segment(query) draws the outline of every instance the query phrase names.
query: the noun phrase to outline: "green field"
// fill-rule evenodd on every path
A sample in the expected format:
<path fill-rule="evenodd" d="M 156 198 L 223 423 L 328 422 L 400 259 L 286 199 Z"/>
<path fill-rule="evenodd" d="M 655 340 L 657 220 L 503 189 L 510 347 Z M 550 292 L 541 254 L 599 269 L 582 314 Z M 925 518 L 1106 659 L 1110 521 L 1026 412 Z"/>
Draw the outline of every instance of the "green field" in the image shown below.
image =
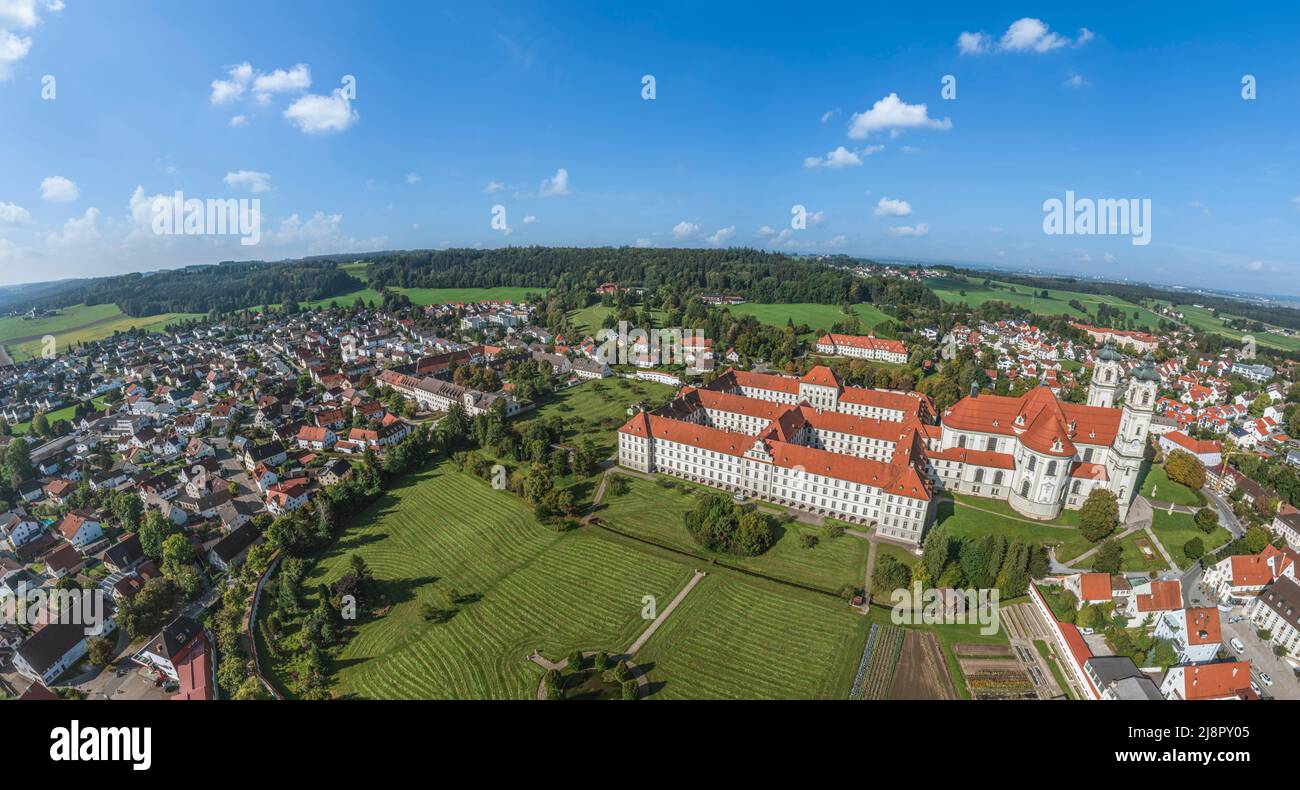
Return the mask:
<path fill-rule="evenodd" d="M 796 326 L 807 325 L 815 332 L 829 331 L 833 324 L 847 319 L 840 306 L 811 303 L 777 304 L 759 303 L 748 303 L 727 307 L 734 315 L 752 315 L 765 324 L 784 328 L 790 319 Z M 890 316 L 870 304 L 862 303 L 853 306 L 854 313 L 861 320 L 861 331 L 865 333 L 884 321 L 892 320 Z"/>
<path fill-rule="evenodd" d="M 501 287 L 492 288 L 395 288 L 394 290 L 407 296 L 415 305 L 443 304 L 453 302 L 477 302 L 497 300 L 524 301 L 528 294 L 544 294 L 545 288 Z M 377 305 L 382 303 L 382 294 L 370 287 L 359 290 L 335 296 L 302 303 L 303 308 L 312 309 L 327 307 L 332 303 L 340 307 L 351 307 L 358 297 L 368 304 L 373 302 Z"/>
<path fill-rule="evenodd" d="M 1171 502 L 1178 505 L 1199 506 L 1205 501 L 1198 493 L 1187 487 L 1170 479 L 1166 474 L 1162 464 L 1149 464 L 1146 473 L 1138 484 L 1138 492 L 1149 498 L 1165 502 Z"/>
<path fill-rule="evenodd" d="M 1218 525 L 1211 533 L 1205 534 L 1198 529 L 1191 515 L 1176 512 L 1171 514 L 1164 510 L 1154 509 L 1152 530 L 1180 569 L 1185 569 L 1193 563 L 1184 553 L 1184 545 L 1195 536 L 1201 538 L 1207 555 L 1211 553 L 1229 541 L 1231 537 L 1227 530 Z"/>
<path fill-rule="evenodd" d="M 1047 522 L 1032 521 L 1015 513 L 1005 501 L 958 494 L 956 501 L 941 498 L 937 505 L 936 525 L 944 523 L 954 537 L 980 538 L 990 534 L 1002 534 L 1008 539 L 1057 545 L 1058 560 L 1065 561 L 1082 553 L 1092 546 L 1075 527 L 1078 519 L 1078 511 L 1064 510 L 1058 520 Z"/>
<path fill-rule="evenodd" d="M 1240 340 L 1246 333 L 1225 326 L 1223 318 L 1238 319 L 1243 317 L 1224 313 L 1220 313 L 1218 317 L 1208 308 L 1194 306 L 1190 304 L 1172 306 L 1179 312 L 1183 313 L 1185 323 L 1197 329 L 1215 333 L 1234 340 Z M 1284 350 L 1300 350 L 1300 337 L 1289 337 L 1268 332 L 1252 333 L 1258 344 Z M 1156 305 L 1163 305 L 1168 303 L 1160 302 Z"/>
<path fill-rule="evenodd" d="M 691 576 L 691 568 L 681 560 L 636 549 L 593 529 L 561 533 L 538 523 L 522 500 L 508 493 L 495 491 L 482 481 L 445 466 L 406 481 L 365 512 L 324 555 L 305 582 L 308 609 L 316 605 L 314 588 L 342 576 L 352 552 L 364 557 L 394 606 L 386 615 L 363 622 L 336 660 L 335 695 L 374 698 L 533 698 L 543 670 L 524 659 L 535 648 L 556 659 L 576 648 L 615 651 L 625 649 L 646 626 L 640 615 L 644 594 L 668 602 Z M 420 602 L 445 603 L 441 594 L 453 587 L 461 597 L 480 596 L 478 601 L 462 605 L 450 621 L 439 624 L 424 621 Z"/>
<path fill-rule="evenodd" d="M 638 665 L 647 668 L 653 699 L 845 699 L 851 687 L 871 622 L 834 598 L 763 581 L 747 579 L 721 570 L 709 570 L 709 575 L 696 586 L 635 657 Z"/>
<path fill-rule="evenodd" d="M 575 649 L 624 651 L 649 624 L 641 618 L 644 595 L 654 596 L 661 611 L 699 567 L 709 572 L 635 657 L 650 679 L 653 697 L 845 697 L 870 623 L 834 597 L 750 578 L 590 526 L 563 533 L 537 523 L 523 501 L 446 465 L 403 482 L 360 516 L 325 553 L 304 582 L 306 610 L 315 606 L 316 586 L 332 582 L 346 570 L 351 553 L 363 555 L 393 606 L 384 616 L 363 620 L 336 659 L 332 691 L 336 696 L 370 698 L 533 698 L 543 670 L 524 659 L 535 648 L 556 659 Z M 425 622 L 420 602 L 445 603 L 444 593 L 454 588 L 461 597 L 475 597 L 444 624 Z M 283 688 L 290 656 L 269 651 L 264 617 L 259 623 L 258 642 L 273 679 Z"/>
<path fill-rule="evenodd" d="M 0 341 L 16 361 L 33 358 L 41 353 L 44 334 L 56 337 L 57 351 L 61 353 L 73 345 L 102 339 L 133 328 L 149 331 L 162 331 L 165 325 L 180 320 L 202 317 L 197 314 L 170 313 L 135 318 L 125 315 L 114 303 L 90 306 L 76 305 L 60 309 L 58 315 L 30 320 L 15 316 L 0 318 Z"/>
<path fill-rule="evenodd" d="M 1137 313 L 1137 324 L 1151 330 L 1157 329 L 1160 317 L 1149 309 L 1118 297 L 1059 289 L 1048 289 L 1049 298 L 1040 296 L 1042 289 L 1033 289 L 1025 285 L 1001 282 L 991 278 L 988 286 L 983 284 L 985 278 L 953 277 L 928 279 L 925 284 L 944 301 L 978 306 L 990 301 L 1002 301 L 1044 315 L 1068 315 L 1084 321 L 1095 319 L 1097 306 L 1102 303 L 1121 310 L 1130 317 Z M 1087 311 L 1082 313 L 1068 304 L 1072 300 L 1077 300 Z"/>
<path fill-rule="evenodd" d="M 596 515 L 613 529 L 668 547 L 780 579 L 814 587 L 834 594 L 846 583 L 860 588 L 864 579 L 869 546 L 866 541 L 849 535 L 829 538 L 824 528 L 797 522 L 780 525 L 778 541 L 765 553 L 757 557 L 739 557 L 708 551 L 697 544 L 684 525 L 683 516 L 694 505 L 697 489 L 667 488 L 655 482 L 627 476 L 628 492 L 615 497 L 608 490 Z M 814 535 L 820 541 L 810 549 L 802 547 L 802 536 L 806 534 Z"/>

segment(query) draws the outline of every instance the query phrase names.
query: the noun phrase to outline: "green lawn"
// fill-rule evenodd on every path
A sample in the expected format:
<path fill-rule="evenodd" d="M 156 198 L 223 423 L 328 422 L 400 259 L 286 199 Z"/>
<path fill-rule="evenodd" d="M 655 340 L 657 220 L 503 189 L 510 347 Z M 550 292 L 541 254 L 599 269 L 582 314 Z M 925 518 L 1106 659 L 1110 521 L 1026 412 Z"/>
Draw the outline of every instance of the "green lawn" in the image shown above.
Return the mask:
<path fill-rule="evenodd" d="M 1171 480 L 1166 474 L 1162 464 L 1148 464 L 1146 473 L 1138 484 L 1138 490 L 1143 496 L 1164 502 L 1171 502 L 1178 505 L 1199 506 L 1203 503 L 1203 499 L 1194 491 L 1186 486 Z"/>
<path fill-rule="evenodd" d="M 766 303 L 749 303 L 728 307 L 734 315 L 753 315 L 763 323 L 780 327 L 786 326 L 788 318 L 797 326 L 804 324 L 810 327 L 814 332 L 829 331 L 833 324 L 846 320 L 847 316 L 842 311 L 840 306 L 813 303 L 776 304 Z M 890 316 L 868 303 L 853 305 L 854 314 L 861 320 L 861 329 L 864 333 L 884 321 L 892 320 Z"/>
<path fill-rule="evenodd" d="M 315 606 L 315 586 L 335 580 L 346 570 L 351 553 L 363 556 L 395 606 L 384 616 L 364 622 L 335 660 L 336 673 L 332 690 L 336 695 L 372 698 L 533 698 L 543 670 L 524 658 L 535 648 L 556 659 L 575 649 L 619 651 L 626 648 L 646 626 L 640 615 L 643 595 L 654 595 L 666 605 L 692 575 L 690 565 L 667 554 L 649 552 L 613 539 L 595 528 L 561 533 L 537 523 L 522 500 L 445 466 L 407 480 L 362 515 L 324 555 L 305 582 L 308 610 Z M 480 596 L 476 602 L 464 604 L 448 623 L 426 623 L 421 614 L 421 601 L 443 603 L 442 592 L 453 588 L 462 596 Z"/>
<path fill-rule="evenodd" d="M 724 570 L 708 569 L 709 575 L 696 586 L 635 657 L 638 664 L 648 669 L 653 699 L 844 699 L 848 696 L 865 643 L 871 621 L 832 597 L 739 576 Z"/>
<path fill-rule="evenodd" d="M 1153 554 L 1149 560 L 1137 544 L 1141 540 L 1151 543 L 1145 532 L 1137 532 L 1121 540 L 1120 544 L 1122 551 L 1121 570 L 1127 572 L 1139 572 L 1164 571 L 1168 567 L 1155 545 L 1149 545 Z M 1088 568 L 1095 568 L 1096 554 L 1086 562 Z"/>
<path fill-rule="evenodd" d="M 1079 515 L 1076 511 L 1064 510 L 1060 518 L 1050 522 L 1036 522 L 1014 513 L 1005 501 L 961 495 L 957 495 L 957 501 L 939 500 L 936 524 L 946 524 L 952 536 L 981 538 L 989 534 L 1000 534 L 1011 540 L 1058 545 L 1057 558 L 1065 561 L 1082 553 L 1092 546 L 1075 527 Z"/>
<path fill-rule="evenodd" d="M 617 447 L 617 431 L 629 418 L 626 408 L 643 400 L 653 409 L 668 402 L 675 391 L 674 387 L 660 383 L 611 377 L 606 379 L 586 381 L 576 386 L 556 392 L 546 398 L 535 411 L 519 418 L 517 424 L 521 433 L 532 420 L 561 416 L 565 422 L 566 430 L 563 440 L 570 443 L 582 438 L 589 438 L 595 443 L 603 458 L 614 454 Z"/>
<path fill-rule="evenodd" d="M 1201 537 L 1205 550 L 1208 555 L 1229 541 L 1231 537 L 1227 530 L 1217 525 L 1210 534 L 1203 533 L 1197 528 L 1191 515 L 1176 512 L 1171 514 L 1164 510 L 1156 509 L 1153 514 L 1152 530 L 1180 569 L 1188 568 L 1193 562 L 1184 553 L 1184 546 L 1193 537 Z"/>
<path fill-rule="evenodd" d="M 697 544 L 684 526 L 683 515 L 694 505 L 697 489 L 666 488 L 654 482 L 625 476 L 629 488 L 626 494 L 614 497 L 608 489 L 597 516 L 612 528 L 659 544 L 776 578 L 814 587 L 834 594 L 847 583 L 860 588 L 864 579 L 869 546 L 865 540 L 848 535 L 830 539 L 824 528 L 797 522 L 780 525 L 778 541 L 765 553 L 757 557 L 741 557 L 708 551 Z M 819 542 L 812 548 L 802 547 L 802 537 L 805 533 L 817 537 Z"/>
<path fill-rule="evenodd" d="M 363 698 L 533 698 L 543 671 L 524 658 L 535 648 L 556 659 L 575 649 L 624 651 L 649 624 L 641 618 L 644 595 L 653 596 L 661 612 L 699 567 L 709 572 L 635 657 L 651 680 L 651 698 L 845 698 L 865 642 L 869 621 L 834 597 L 748 577 L 590 526 L 562 533 L 537 523 L 523 501 L 445 465 L 404 481 L 363 514 L 339 538 L 304 581 L 306 610 L 315 606 L 316 586 L 332 582 L 346 570 L 351 553 L 363 555 L 394 607 L 384 616 L 363 621 L 334 660 L 333 694 Z M 424 621 L 420 602 L 444 603 L 442 593 L 453 588 L 463 597 L 476 596 L 443 625 Z M 258 640 L 273 678 L 284 688 L 287 656 L 267 651 L 266 608 L 259 623 Z"/>

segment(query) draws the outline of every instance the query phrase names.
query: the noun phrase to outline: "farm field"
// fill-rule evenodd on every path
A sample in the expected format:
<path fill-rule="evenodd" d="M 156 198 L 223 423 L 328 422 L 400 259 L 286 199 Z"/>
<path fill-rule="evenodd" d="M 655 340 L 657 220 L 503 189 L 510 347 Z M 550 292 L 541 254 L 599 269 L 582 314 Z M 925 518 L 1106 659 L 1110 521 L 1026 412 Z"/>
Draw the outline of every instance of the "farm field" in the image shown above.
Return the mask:
<path fill-rule="evenodd" d="M 859 587 L 864 579 L 869 546 L 866 541 L 852 536 L 828 537 L 824 528 L 797 522 L 779 525 L 777 542 L 765 554 L 755 557 L 740 557 L 712 552 L 698 545 L 685 527 L 682 516 L 694 506 L 696 489 L 667 488 L 657 483 L 625 475 L 628 491 L 620 496 L 613 496 L 608 487 L 597 516 L 615 530 L 675 549 L 708 558 L 714 558 L 729 565 L 834 593 L 847 583 Z M 818 543 L 812 548 L 802 547 L 802 537 L 805 533 L 818 537 Z"/>
<path fill-rule="evenodd" d="M 640 617 L 642 595 L 670 600 L 692 575 L 690 565 L 667 554 L 657 554 L 619 542 L 591 528 L 562 534 L 537 522 L 523 501 L 445 465 L 412 478 L 371 507 L 328 549 L 304 582 L 307 609 L 315 606 L 316 587 L 341 577 L 353 552 L 364 557 L 394 606 L 385 616 L 363 622 L 337 658 L 332 691 L 337 696 L 375 698 L 533 698 L 543 671 L 524 659 L 535 648 L 556 659 L 577 648 L 616 651 L 625 649 L 647 624 Z M 461 597 L 478 597 L 442 624 L 426 622 L 420 613 L 422 601 L 444 602 L 443 593 L 454 588 Z M 285 656 L 270 662 L 283 671 Z"/>
<path fill-rule="evenodd" d="M 1218 525 L 1210 534 L 1203 533 L 1197 528 L 1191 515 L 1177 512 L 1171 514 L 1164 510 L 1154 509 L 1152 530 L 1178 567 L 1184 569 L 1189 568 L 1193 561 L 1187 557 L 1184 551 L 1185 544 L 1194 537 L 1202 539 L 1206 555 L 1211 553 L 1229 541 L 1231 537 L 1227 530 Z"/>
<path fill-rule="evenodd" d="M 1189 304 L 1174 305 L 1175 310 L 1183 313 L 1185 323 L 1197 329 L 1212 332 L 1234 340 L 1240 340 L 1246 333 L 1225 326 L 1222 317 L 1233 318 L 1243 317 L 1222 313 L 1217 318 L 1210 309 Z M 1258 344 L 1282 350 L 1300 350 L 1300 337 L 1292 337 L 1266 332 L 1252 334 Z M 1157 305 L 1166 305 L 1164 301 Z"/>
<path fill-rule="evenodd" d="M 1158 324 L 1160 317 L 1149 309 L 1117 297 L 1058 289 L 1048 289 L 1049 298 L 1041 298 L 1041 289 L 1036 290 L 1024 285 L 1002 282 L 990 278 L 990 285 L 984 286 L 982 278 L 961 278 L 945 277 L 929 279 L 925 284 L 943 300 L 977 306 L 989 301 L 1002 301 L 1044 315 L 1069 315 L 1084 321 L 1095 318 L 1097 307 L 1101 302 L 1122 310 L 1130 316 L 1136 311 L 1138 324 L 1154 331 Z M 1086 309 L 1082 313 L 1068 304 L 1072 300 L 1077 300 Z"/>
<path fill-rule="evenodd" d="M 807 324 L 814 332 L 829 331 L 832 325 L 847 318 L 838 305 L 807 303 L 781 304 L 759 303 L 748 303 L 727 307 L 736 315 L 752 315 L 763 323 L 779 327 L 785 327 L 788 319 L 796 325 Z M 889 316 L 869 303 L 861 303 L 853 306 L 854 314 L 860 318 L 864 333 L 884 321 L 891 320 Z"/>
<path fill-rule="evenodd" d="M 134 318 L 126 315 L 114 304 L 87 306 L 83 304 L 62 308 L 59 315 L 29 320 L 13 316 L 0 319 L 0 344 L 4 344 L 12 357 L 17 361 L 33 358 L 41 353 L 42 339 L 45 334 L 54 335 L 60 352 L 71 345 L 107 338 L 118 332 L 136 328 L 148 331 L 161 331 L 170 322 L 200 317 L 196 314 L 170 313 Z"/>
<path fill-rule="evenodd" d="M 409 297 L 414 304 L 419 305 L 442 304 L 452 302 L 475 302 L 497 300 L 523 301 L 527 295 L 544 293 L 544 288 L 497 287 L 493 288 L 395 288 L 395 290 Z M 333 303 L 341 307 L 351 306 L 358 297 L 368 304 L 373 301 L 377 304 L 382 303 L 382 294 L 370 287 L 344 294 L 302 303 L 305 308 L 314 309 L 326 307 Z"/>

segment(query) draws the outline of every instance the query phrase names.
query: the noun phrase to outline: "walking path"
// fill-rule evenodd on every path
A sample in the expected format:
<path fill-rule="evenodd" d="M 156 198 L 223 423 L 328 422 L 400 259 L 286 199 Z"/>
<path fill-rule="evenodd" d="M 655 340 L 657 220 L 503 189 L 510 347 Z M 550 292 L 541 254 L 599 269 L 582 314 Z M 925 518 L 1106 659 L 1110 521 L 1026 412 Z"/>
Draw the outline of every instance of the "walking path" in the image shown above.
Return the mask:
<path fill-rule="evenodd" d="M 1111 539 L 1121 540 L 1140 530 L 1146 530 L 1149 535 L 1153 516 L 1150 504 L 1143 497 L 1137 496 L 1131 506 L 1122 531 L 1111 536 Z M 1063 562 L 1056 559 L 1054 546 L 1049 556 L 1051 560 L 1051 572 L 1056 573 L 1077 573 L 1087 569 L 1077 567 L 1077 563 L 1090 557 L 1098 551 L 1103 544 L 1099 543 L 1076 557 Z"/>
<path fill-rule="evenodd" d="M 678 605 L 695 586 L 698 582 L 706 576 L 704 572 L 696 570 L 692 578 L 667 606 L 652 622 L 649 626 L 636 640 L 629 648 L 626 654 L 626 658 L 631 659 L 654 633 Z"/>

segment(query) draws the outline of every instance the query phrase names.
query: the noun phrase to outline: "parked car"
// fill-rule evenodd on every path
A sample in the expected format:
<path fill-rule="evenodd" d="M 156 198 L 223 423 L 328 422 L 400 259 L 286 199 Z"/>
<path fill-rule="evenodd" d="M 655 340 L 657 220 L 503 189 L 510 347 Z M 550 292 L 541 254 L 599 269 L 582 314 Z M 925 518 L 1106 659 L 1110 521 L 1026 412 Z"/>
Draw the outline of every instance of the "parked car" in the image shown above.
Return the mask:
<path fill-rule="evenodd" d="M 1233 624 L 1247 619 L 1244 615 L 1236 615 L 1229 618 L 1228 623 Z"/>
<path fill-rule="evenodd" d="M 1245 648 L 1244 644 L 1239 638 L 1233 637 L 1230 641 L 1230 645 L 1236 652 L 1240 654 L 1244 653 Z"/>
<path fill-rule="evenodd" d="M 1266 686 L 1272 686 L 1274 681 L 1268 673 L 1260 673 L 1259 678 L 1264 684 Z"/>
<path fill-rule="evenodd" d="M 1079 633 L 1083 635 L 1093 635 L 1095 632 L 1095 630 L 1091 628 L 1084 628 L 1080 627 L 1082 628 L 1078 628 Z"/>
<path fill-rule="evenodd" d="M 1263 696 L 1262 691 L 1258 684 L 1253 680 L 1250 683 L 1250 687 L 1253 692 L 1258 696 Z"/>

